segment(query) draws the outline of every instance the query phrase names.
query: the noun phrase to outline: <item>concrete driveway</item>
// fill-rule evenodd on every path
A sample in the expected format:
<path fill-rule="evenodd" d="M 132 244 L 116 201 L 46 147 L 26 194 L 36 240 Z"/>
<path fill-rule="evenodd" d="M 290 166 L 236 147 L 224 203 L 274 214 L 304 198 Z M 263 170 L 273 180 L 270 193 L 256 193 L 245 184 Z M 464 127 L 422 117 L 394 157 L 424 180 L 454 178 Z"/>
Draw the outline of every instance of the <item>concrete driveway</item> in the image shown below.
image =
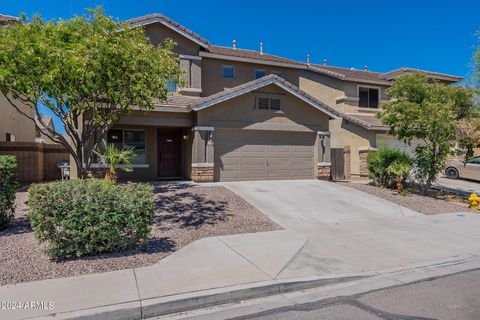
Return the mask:
<path fill-rule="evenodd" d="M 276 278 L 302 277 L 316 275 L 369 272 L 422 265 L 447 260 L 457 260 L 480 255 L 480 234 L 476 231 L 480 226 L 480 215 L 469 213 L 459 213 L 428 216 L 418 213 L 377 197 L 343 186 L 329 182 L 310 180 L 301 181 L 269 181 L 224 183 L 226 187 L 237 193 L 286 229 L 284 236 L 288 235 L 293 239 L 306 241 L 281 269 Z M 242 250 L 250 243 L 250 250 L 261 250 L 260 240 L 254 240 L 265 236 L 259 235 L 239 236 L 243 237 Z M 274 254 L 274 250 L 270 249 L 269 253 Z"/>
<path fill-rule="evenodd" d="M 286 229 L 295 230 L 301 230 L 307 228 L 313 228 L 326 224 L 336 224 L 388 218 L 413 217 L 420 214 L 409 209 L 360 191 L 329 182 L 312 180 L 296 180 L 294 181 L 275 181 L 241 182 L 224 183 L 225 186 L 239 195 L 252 204 Z"/>

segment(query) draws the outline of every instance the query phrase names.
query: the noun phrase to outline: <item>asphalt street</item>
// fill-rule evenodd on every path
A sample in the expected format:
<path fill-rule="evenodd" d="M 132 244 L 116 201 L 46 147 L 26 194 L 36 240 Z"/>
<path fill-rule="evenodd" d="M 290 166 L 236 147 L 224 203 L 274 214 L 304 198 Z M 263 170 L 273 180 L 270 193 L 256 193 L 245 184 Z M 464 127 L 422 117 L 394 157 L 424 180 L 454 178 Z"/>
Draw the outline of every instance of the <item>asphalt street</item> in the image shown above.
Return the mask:
<path fill-rule="evenodd" d="M 480 320 L 480 270 L 474 270 L 452 275 L 428 280 L 406 285 L 393 287 L 356 296 L 341 297 L 300 305 L 272 310 L 262 313 L 233 318 L 231 320 L 308 320 L 312 319 L 333 320 L 426 320 L 438 319 L 453 320 Z"/>

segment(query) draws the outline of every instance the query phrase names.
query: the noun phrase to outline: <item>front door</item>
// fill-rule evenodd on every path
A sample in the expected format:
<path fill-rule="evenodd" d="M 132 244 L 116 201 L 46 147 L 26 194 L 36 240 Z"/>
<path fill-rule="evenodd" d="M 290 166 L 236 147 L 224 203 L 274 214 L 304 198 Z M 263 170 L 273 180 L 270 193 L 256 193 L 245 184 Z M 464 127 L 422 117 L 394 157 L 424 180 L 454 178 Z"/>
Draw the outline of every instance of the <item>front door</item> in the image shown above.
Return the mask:
<path fill-rule="evenodd" d="M 180 173 L 181 159 L 181 135 L 179 131 L 165 131 L 159 130 L 157 135 L 158 147 L 158 176 L 163 178 L 168 177 L 178 177 L 182 174 Z"/>

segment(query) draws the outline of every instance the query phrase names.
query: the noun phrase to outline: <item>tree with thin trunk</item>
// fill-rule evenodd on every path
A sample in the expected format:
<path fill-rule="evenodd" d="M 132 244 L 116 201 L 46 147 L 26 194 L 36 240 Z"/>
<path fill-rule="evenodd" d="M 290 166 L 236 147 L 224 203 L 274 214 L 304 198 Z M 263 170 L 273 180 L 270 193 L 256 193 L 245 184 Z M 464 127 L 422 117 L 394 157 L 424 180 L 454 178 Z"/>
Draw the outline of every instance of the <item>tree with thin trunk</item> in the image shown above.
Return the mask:
<path fill-rule="evenodd" d="M 436 180 L 439 173 L 443 170 L 448 156 L 453 150 L 456 140 L 456 135 L 460 120 L 466 118 L 472 113 L 472 103 L 473 91 L 460 87 L 456 87 L 429 80 L 425 74 L 411 74 L 397 78 L 388 92 L 392 101 L 383 106 L 383 111 L 378 114 L 379 118 L 390 128 L 390 134 L 409 145 L 415 142 L 415 166 L 414 175 L 416 179 L 424 183 L 427 188 Z"/>
<path fill-rule="evenodd" d="M 172 52 L 173 42 L 169 41 L 158 47 L 153 46 L 141 28 L 131 28 L 125 24 L 106 16 L 101 8 L 89 10 L 87 14 L 66 20 L 44 21 L 38 14 L 29 20 L 22 16 L 22 23 L 11 24 L 0 28 L 0 92 L 5 95 L 10 105 L 21 114 L 36 123 L 39 129 L 52 140 L 63 145 L 74 159 L 79 177 L 85 177 L 93 158 L 93 153 L 107 132 L 122 114 L 128 114 L 135 110 L 152 110 L 155 102 L 168 99 L 167 81 L 181 82 L 178 57 Z M 65 134 L 47 127 L 42 121 L 41 112 L 42 108 L 46 108 L 57 117 L 64 127 Z M 34 115 L 25 111 L 25 106 L 34 110 Z"/>

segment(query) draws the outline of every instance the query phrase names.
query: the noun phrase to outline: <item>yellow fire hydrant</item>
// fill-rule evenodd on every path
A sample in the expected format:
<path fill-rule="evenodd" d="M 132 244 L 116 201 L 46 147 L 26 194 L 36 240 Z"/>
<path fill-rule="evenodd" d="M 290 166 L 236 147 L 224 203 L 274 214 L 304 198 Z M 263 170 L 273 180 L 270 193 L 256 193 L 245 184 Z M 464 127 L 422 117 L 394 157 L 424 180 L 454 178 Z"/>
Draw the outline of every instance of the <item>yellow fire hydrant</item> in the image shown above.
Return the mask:
<path fill-rule="evenodd" d="M 480 201 L 480 197 L 476 196 L 478 195 L 474 193 L 472 193 L 469 197 L 468 199 L 470 203 L 469 207 L 473 210 L 478 210 L 479 208 Z"/>

